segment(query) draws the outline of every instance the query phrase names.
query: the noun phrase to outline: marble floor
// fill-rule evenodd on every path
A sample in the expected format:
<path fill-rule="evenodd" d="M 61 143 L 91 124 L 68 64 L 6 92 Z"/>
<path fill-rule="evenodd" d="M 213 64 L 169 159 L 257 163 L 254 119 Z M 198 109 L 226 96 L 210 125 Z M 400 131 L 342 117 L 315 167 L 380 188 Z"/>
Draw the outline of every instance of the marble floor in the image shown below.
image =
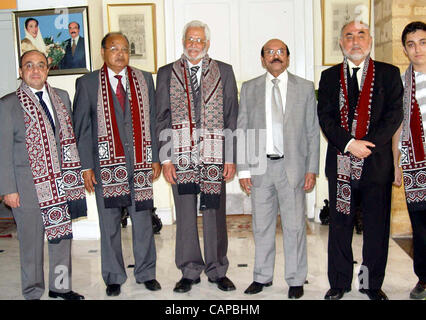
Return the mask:
<path fill-rule="evenodd" d="M 229 232 L 229 245 L 228 256 L 230 264 L 227 276 L 235 283 L 237 290 L 232 292 L 223 292 L 207 281 L 207 277 L 202 275 L 200 284 L 194 285 L 192 290 L 188 293 L 180 294 L 173 292 L 174 285 L 181 278 L 181 273 L 175 268 L 174 259 L 175 225 L 164 226 L 160 234 L 155 235 L 157 251 L 157 280 L 162 284 L 162 290 L 157 292 L 150 292 L 142 285 L 136 284 L 131 268 L 127 269 L 128 279 L 122 287 L 122 294 L 117 297 L 107 297 L 105 293 L 105 286 L 100 275 L 100 241 L 74 240 L 72 249 L 73 259 L 73 289 L 82 294 L 89 300 L 243 300 L 286 300 L 288 287 L 284 280 L 284 260 L 282 244 L 282 232 L 277 232 L 276 240 L 276 261 L 273 285 L 254 296 L 245 295 L 243 292 L 252 281 L 254 254 L 254 242 L 250 230 L 242 230 L 248 226 L 241 224 L 237 229 L 233 228 Z M 322 300 L 329 287 L 327 276 L 327 241 L 328 227 L 311 221 L 307 221 L 308 233 L 308 260 L 309 268 L 305 293 L 301 300 Z M 385 280 L 382 288 L 391 300 L 404 300 L 409 299 L 409 292 L 417 281 L 412 269 L 412 261 L 408 254 L 390 238 L 388 261 Z M 21 300 L 20 274 L 18 242 L 16 232 L 12 232 L 12 238 L 0 238 L 0 300 Z M 133 264 L 131 242 L 131 226 L 122 229 L 123 245 L 123 252 L 126 266 Z M 361 260 L 362 236 L 354 233 L 353 243 L 354 259 L 359 263 L 355 265 L 355 271 Z M 369 300 L 366 296 L 358 292 L 354 281 L 352 291 L 344 296 L 343 300 Z M 45 275 L 47 276 L 48 266 L 45 262 Z M 46 292 L 41 300 L 49 299 Z M 47 247 L 45 251 L 47 261 Z"/>

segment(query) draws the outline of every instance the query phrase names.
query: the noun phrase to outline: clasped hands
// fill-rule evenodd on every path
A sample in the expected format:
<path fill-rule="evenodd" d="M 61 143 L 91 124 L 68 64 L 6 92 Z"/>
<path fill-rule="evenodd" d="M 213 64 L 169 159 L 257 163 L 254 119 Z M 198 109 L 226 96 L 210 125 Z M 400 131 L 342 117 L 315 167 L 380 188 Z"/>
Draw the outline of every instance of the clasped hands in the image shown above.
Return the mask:
<path fill-rule="evenodd" d="M 171 161 L 170 161 L 163 164 L 163 174 L 165 178 L 165 180 L 171 184 L 176 184 L 176 180 L 177 178 L 175 166 Z M 233 163 L 226 163 L 224 164 L 224 168 L 223 175 L 224 181 L 228 181 L 232 179 L 234 177 L 236 170 L 236 165 Z"/>
<path fill-rule="evenodd" d="M 93 169 L 89 169 L 84 171 L 83 172 L 83 176 L 85 190 L 91 193 L 95 191 L 94 187 L 97 183 Z M 153 162 L 152 165 L 153 176 L 153 180 L 157 179 L 159 176 L 161 172 L 161 166 L 159 162 Z"/>

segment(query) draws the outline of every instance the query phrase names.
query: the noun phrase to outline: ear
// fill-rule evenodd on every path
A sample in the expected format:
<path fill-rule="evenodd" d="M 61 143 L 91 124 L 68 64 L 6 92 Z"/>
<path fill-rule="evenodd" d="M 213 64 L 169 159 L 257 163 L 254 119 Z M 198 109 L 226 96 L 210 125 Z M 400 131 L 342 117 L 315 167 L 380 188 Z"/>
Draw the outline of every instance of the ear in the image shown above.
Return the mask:
<path fill-rule="evenodd" d="M 101 48 L 101 55 L 104 60 L 104 57 L 105 49 L 103 48 Z"/>
<path fill-rule="evenodd" d="M 408 54 L 404 45 L 403 48 L 404 53 L 408 59 Z"/>
<path fill-rule="evenodd" d="M 266 66 L 264 57 L 261 56 L 261 61 L 262 67 L 266 69 Z"/>
<path fill-rule="evenodd" d="M 22 68 L 19 68 L 19 73 L 21 80 L 22 78 L 22 73 L 23 75 Z"/>
<path fill-rule="evenodd" d="M 206 53 L 209 49 L 210 45 L 210 41 L 209 39 L 206 43 Z"/>

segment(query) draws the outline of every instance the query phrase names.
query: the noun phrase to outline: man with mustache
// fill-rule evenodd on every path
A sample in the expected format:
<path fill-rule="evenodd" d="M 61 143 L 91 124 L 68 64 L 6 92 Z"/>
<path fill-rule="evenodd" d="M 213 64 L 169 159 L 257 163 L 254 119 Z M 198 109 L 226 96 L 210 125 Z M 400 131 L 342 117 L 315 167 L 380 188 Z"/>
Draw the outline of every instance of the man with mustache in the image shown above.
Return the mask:
<path fill-rule="evenodd" d="M 328 276 L 331 289 L 325 294 L 325 299 L 338 300 L 351 290 L 353 267 L 352 240 L 356 205 L 360 204 L 363 217 L 363 260 L 358 277 L 360 286 L 359 290 L 373 300 L 384 300 L 388 298 L 381 288 L 384 278 L 388 252 L 390 221 L 391 187 L 394 176 L 392 152 L 392 137 L 402 122 L 402 102 L 403 90 L 398 68 L 388 64 L 371 60 L 370 55 L 372 40 L 368 26 L 360 21 L 351 21 L 343 26 L 339 43 L 344 56 L 343 62 L 322 72 L 318 94 L 318 113 L 320 125 L 328 141 L 328 145 L 325 170 L 329 185 L 330 213 L 328 252 Z"/>
<path fill-rule="evenodd" d="M 71 38 L 66 40 L 65 54 L 63 58 L 60 63 L 60 69 L 84 68 L 86 67 L 85 46 L 84 42 L 84 38 L 79 35 L 80 31 L 80 25 L 76 22 L 70 22 L 68 26 L 68 30 Z"/>
<path fill-rule="evenodd" d="M 47 80 L 49 70 L 47 58 L 42 52 L 35 50 L 24 52 L 19 61 L 19 71 L 22 81 L 18 89 L 0 99 L 0 118 L 3 122 L 0 126 L 0 192 L 6 205 L 10 206 L 17 225 L 20 253 L 22 294 L 26 300 L 39 300 L 45 291 L 44 268 L 44 244 L 47 237 L 49 257 L 49 297 L 67 300 L 84 300 L 83 296 L 71 290 L 72 267 L 71 263 L 72 231 L 72 219 L 86 216 L 86 204 L 84 187 L 81 177 L 81 166 L 72 125 L 71 110 L 71 103 L 67 92 L 50 86 Z"/>
<path fill-rule="evenodd" d="M 129 43 L 127 37 L 119 32 L 111 32 L 104 36 L 101 45 L 101 52 L 104 62 L 102 68 L 77 79 L 73 116 L 78 148 L 81 156 L 85 187 L 88 192 L 95 192 L 101 235 L 101 249 L 102 277 L 107 287 L 105 292 L 109 296 L 116 296 L 120 294 L 122 285 L 127 279 L 122 253 L 121 234 L 121 214 L 124 207 L 128 210 L 132 223 L 132 235 L 133 253 L 135 265 L 133 273 L 137 284 L 143 283 L 147 289 L 153 291 L 160 290 L 161 286 L 155 278 L 156 272 L 156 252 L 151 219 L 151 213 L 153 206 L 153 196 L 152 183 L 160 174 L 161 170 L 155 138 L 153 140 L 155 121 L 155 91 L 151 74 L 129 66 Z"/>
<path fill-rule="evenodd" d="M 159 69 L 157 77 L 157 121 L 156 136 L 160 138 L 160 158 L 165 179 L 172 185 L 176 212 L 176 240 L 175 259 L 177 267 L 182 271 L 182 278 L 174 287 L 174 292 L 186 292 L 192 289 L 192 285 L 200 282 L 200 274 L 204 271 L 208 277 L 209 282 L 214 283 L 223 291 L 235 290 L 234 284 L 225 276 L 229 265 L 227 254 L 226 195 L 225 181 L 232 179 L 235 173 L 235 156 L 233 139 L 227 137 L 227 132 L 231 134 L 235 130 L 238 108 L 237 87 L 233 71 L 230 65 L 210 58 L 207 53 L 210 45 L 210 31 L 207 25 L 199 21 L 191 21 L 184 28 L 182 40 L 184 53 L 178 60 Z M 197 226 L 197 196 L 200 192 L 200 211 L 203 215 L 204 261 L 202 257 Z M 167 142 L 167 136 L 173 138 Z"/>
<path fill-rule="evenodd" d="M 307 262 L 305 210 L 305 192 L 310 191 L 314 186 L 319 167 L 319 126 L 316 108 L 316 101 L 313 83 L 294 75 L 286 70 L 289 66 L 290 54 L 287 45 L 278 39 L 271 39 L 261 48 L 261 63 L 268 72 L 261 76 L 243 83 L 241 91 L 240 106 L 238 118 L 238 128 L 244 131 L 246 139 L 238 139 L 238 151 L 245 150 L 245 154 L 238 153 L 238 173 L 241 187 L 247 194 L 251 194 L 252 207 L 253 233 L 255 244 L 255 263 L 252 284 L 246 289 L 245 294 L 255 294 L 272 285 L 274 272 L 276 229 L 277 215 L 280 211 L 282 225 L 285 262 L 285 279 L 289 286 L 288 297 L 294 299 L 302 297 L 304 293 L 303 286 L 306 280 L 308 268 Z M 254 132 L 259 138 L 253 139 L 250 131 Z M 256 157 L 262 158 L 256 162 Z"/>

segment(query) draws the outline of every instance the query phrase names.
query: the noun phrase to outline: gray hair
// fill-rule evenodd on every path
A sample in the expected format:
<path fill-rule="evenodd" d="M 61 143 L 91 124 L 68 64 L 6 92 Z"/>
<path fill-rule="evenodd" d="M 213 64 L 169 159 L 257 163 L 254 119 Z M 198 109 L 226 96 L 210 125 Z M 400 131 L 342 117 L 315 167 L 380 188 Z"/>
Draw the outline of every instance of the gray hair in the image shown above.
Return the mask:
<path fill-rule="evenodd" d="M 210 30 L 207 24 L 197 20 L 195 20 L 188 22 L 184 27 L 182 36 L 182 40 L 184 43 L 186 34 L 188 28 L 193 27 L 203 28 L 205 33 L 206 41 L 209 41 L 210 39 Z"/>
<path fill-rule="evenodd" d="M 354 23 L 359 24 L 369 31 L 370 33 L 370 28 L 368 24 L 363 22 L 364 21 L 358 20 L 353 20 L 344 24 L 341 29 L 340 35 L 340 39 L 343 39 L 343 32 L 344 30 L 349 24 Z"/>

